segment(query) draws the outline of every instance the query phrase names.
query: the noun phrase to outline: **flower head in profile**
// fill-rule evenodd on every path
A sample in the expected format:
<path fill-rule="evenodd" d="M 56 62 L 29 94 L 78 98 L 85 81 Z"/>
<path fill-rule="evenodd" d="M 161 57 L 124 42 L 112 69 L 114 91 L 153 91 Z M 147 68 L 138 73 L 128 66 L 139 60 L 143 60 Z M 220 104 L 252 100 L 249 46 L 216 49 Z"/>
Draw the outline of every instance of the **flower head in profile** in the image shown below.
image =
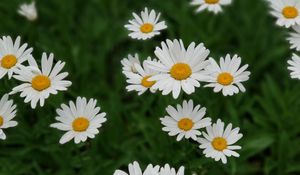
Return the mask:
<path fill-rule="evenodd" d="M 121 61 L 122 67 L 122 71 L 124 75 L 128 78 L 128 74 L 134 73 L 134 74 L 138 73 L 134 65 L 137 64 L 141 65 L 140 64 L 139 56 L 137 53 L 134 55 L 129 54 L 127 58 L 123 58 Z"/>
<path fill-rule="evenodd" d="M 217 161 L 221 160 L 225 165 L 227 162 L 227 157 L 235 156 L 233 157 L 239 157 L 239 154 L 234 150 L 238 150 L 242 148 L 240 147 L 242 146 L 234 145 L 243 135 L 239 133 L 239 128 L 236 128 L 232 129 L 232 125 L 231 123 L 227 125 L 227 126 L 224 131 L 224 122 L 223 122 L 219 119 L 218 118 L 217 123 L 215 123 L 211 126 L 207 126 L 206 128 L 206 132 L 203 132 L 203 137 L 198 138 L 198 141 L 200 144 L 199 148 L 202 149 L 206 157 L 208 157 L 212 158 L 216 161 Z"/>
<path fill-rule="evenodd" d="M 32 3 L 27 4 L 25 3 L 21 4 L 18 10 L 18 13 L 26 18 L 30 21 L 34 21 L 36 20 L 38 16 L 36 7 L 35 2 L 35 1 L 30 2 Z"/>
<path fill-rule="evenodd" d="M 291 78 L 296 79 L 300 79 L 300 58 L 297 54 L 293 54 L 292 58 L 289 60 L 288 61 L 288 70 L 292 71 L 290 73 Z"/>
<path fill-rule="evenodd" d="M 69 74 L 66 72 L 61 72 L 66 62 L 59 61 L 54 65 L 54 55 L 50 53 L 49 58 L 44 52 L 41 61 L 41 70 L 34 59 L 29 59 L 29 67 L 22 66 L 18 69 L 14 71 L 17 73 L 13 77 L 24 83 L 12 89 L 11 94 L 21 92 L 20 96 L 25 97 L 24 102 L 26 103 L 30 102 L 32 108 L 36 108 L 38 102 L 40 102 L 40 106 L 44 106 L 45 100 L 49 98 L 50 94 L 56 94 L 60 91 L 66 91 L 68 87 L 72 84 L 70 81 L 64 80 Z"/>
<path fill-rule="evenodd" d="M 144 40 L 154 37 L 155 35 L 159 35 L 161 30 L 166 29 L 167 27 L 165 23 L 165 21 L 159 21 L 160 15 L 160 13 L 157 14 L 154 10 L 148 11 L 148 8 L 145 8 L 145 10 L 141 12 L 141 16 L 140 16 L 135 13 L 133 13 L 134 19 L 130 20 L 129 19 L 129 24 L 126 24 L 125 27 L 126 28 L 131 32 L 129 35 L 131 38 L 141 40 L 141 39 Z"/>
<path fill-rule="evenodd" d="M 128 169 L 128 173 L 124 171 L 120 170 L 116 170 L 113 175 L 158 175 L 159 170 L 159 166 L 154 166 L 151 164 L 148 165 L 144 171 L 140 168 L 140 166 L 138 162 L 134 161 L 134 162 L 129 164 Z"/>
<path fill-rule="evenodd" d="M 21 45 L 21 38 L 19 37 L 18 36 L 14 43 L 12 39 L 10 36 L 3 36 L 0 40 L 0 79 L 4 77 L 7 73 L 10 80 L 10 78 L 11 78 L 17 69 L 22 63 L 33 57 L 32 56 L 31 53 L 34 50 L 31 48 L 27 48 L 28 44 L 26 43 L 25 43 Z"/>
<path fill-rule="evenodd" d="M 202 11 L 207 9 L 207 10 L 216 14 L 222 12 L 222 6 L 228 5 L 231 4 L 232 0 L 192 0 L 191 5 L 199 6 L 196 11 L 197 12 L 202 12 Z"/>
<path fill-rule="evenodd" d="M 300 5 L 299 0 L 268 0 L 272 9 L 271 12 L 272 15 L 277 18 L 276 24 L 280 26 L 284 26 L 287 28 L 288 28 L 294 25 L 300 25 Z"/>
<path fill-rule="evenodd" d="M 296 25 L 292 27 L 294 30 L 294 32 L 291 32 L 289 37 L 286 39 L 288 40 L 290 44 L 290 48 L 293 49 L 298 50 L 296 51 L 300 51 L 300 26 L 298 25 Z"/>
<path fill-rule="evenodd" d="M 153 88 L 153 86 L 155 83 L 155 81 L 149 81 L 149 79 L 153 76 L 157 74 L 157 71 L 155 71 L 149 68 L 145 59 L 142 66 L 140 64 L 136 63 L 134 65 L 134 70 L 138 71 L 136 72 L 138 73 L 128 73 L 127 76 L 128 77 L 127 82 L 129 85 L 125 88 L 129 91 L 137 91 L 138 93 L 138 95 L 140 95 L 147 91 L 148 89 L 153 93 L 157 90 Z M 151 59 L 149 56 L 146 60 L 151 61 Z"/>
<path fill-rule="evenodd" d="M 59 143 L 63 144 L 69 141 L 74 138 L 74 142 L 77 144 L 81 142 L 85 142 L 89 138 L 93 138 L 99 133 L 99 129 L 102 125 L 107 119 L 105 118 L 106 114 L 105 112 L 99 113 L 101 108 L 96 106 L 98 100 L 90 99 L 88 102 L 86 98 L 77 97 L 76 102 L 69 101 L 69 106 L 62 104 L 60 109 L 55 110 L 58 115 L 55 119 L 59 122 L 49 125 L 52 127 L 66 132 L 60 139 Z"/>
<path fill-rule="evenodd" d="M 164 126 L 161 130 L 168 132 L 169 136 L 173 136 L 177 135 L 177 141 L 183 140 L 181 139 L 183 138 L 187 138 L 185 139 L 192 138 L 193 140 L 197 140 L 197 136 L 201 135 L 201 133 L 198 129 L 204 128 L 210 125 L 211 125 L 211 118 L 205 117 L 206 110 L 207 109 L 198 105 L 194 107 L 193 101 L 189 100 L 188 102 L 184 100 L 182 106 L 178 104 L 176 109 L 175 107 L 169 106 L 166 109 L 168 115 L 163 118 L 160 118 L 161 122 Z"/>
<path fill-rule="evenodd" d="M 172 92 L 173 98 L 177 99 L 182 89 L 185 93 L 190 94 L 195 93 L 195 87 L 200 87 L 199 81 L 203 80 L 204 76 L 203 72 L 205 67 L 210 63 L 207 59 L 210 52 L 209 50 L 205 48 L 203 44 L 196 45 L 194 42 L 189 45 L 187 49 L 184 46 L 182 40 L 167 40 L 161 43 L 161 47 L 156 47 L 155 54 L 159 61 L 151 60 L 153 61 L 147 61 L 148 67 L 159 72 L 159 74 L 153 76 L 148 80 L 156 82 L 153 88 L 161 90 L 163 95 L 166 95 Z"/>
<path fill-rule="evenodd" d="M 220 60 L 220 65 L 218 65 L 216 61 L 214 59 L 210 58 L 210 65 L 206 67 L 207 80 L 204 80 L 210 84 L 205 85 L 205 87 L 212 87 L 214 88 L 214 92 L 218 92 L 222 91 L 223 95 L 225 96 L 229 95 L 231 96 L 239 92 L 240 91 L 245 92 L 245 88 L 242 83 L 243 82 L 247 81 L 249 78 L 250 72 L 246 70 L 248 66 L 247 64 L 243 66 L 240 68 L 241 63 L 241 59 L 239 56 L 235 55 L 231 58 L 231 57 L 228 53 L 225 58 L 221 57 Z"/>
<path fill-rule="evenodd" d="M 8 94 L 6 94 L 1 98 L 0 103 L 0 139 L 5 140 L 6 138 L 6 136 L 3 130 L 7 128 L 14 127 L 18 124 L 17 122 L 12 120 L 16 115 L 17 109 L 16 111 L 16 106 L 17 105 L 13 104 L 13 100 L 9 100 L 8 97 L 9 97 Z"/>

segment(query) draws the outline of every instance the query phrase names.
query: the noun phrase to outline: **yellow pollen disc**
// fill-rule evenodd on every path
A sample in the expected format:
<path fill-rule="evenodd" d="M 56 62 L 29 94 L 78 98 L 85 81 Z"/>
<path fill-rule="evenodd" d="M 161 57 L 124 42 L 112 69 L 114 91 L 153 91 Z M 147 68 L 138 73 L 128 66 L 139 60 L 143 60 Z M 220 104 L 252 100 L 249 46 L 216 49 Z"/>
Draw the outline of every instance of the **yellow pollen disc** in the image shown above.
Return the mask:
<path fill-rule="evenodd" d="M 154 27 L 152 24 L 148 23 L 144 23 L 140 28 L 140 31 L 143 33 L 149 33 L 153 31 Z"/>
<path fill-rule="evenodd" d="M 153 86 L 156 82 L 154 81 L 148 81 L 148 79 L 152 76 L 145 76 L 141 81 L 141 83 L 144 87 L 149 88 Z"/>
<path fill-rule="evenodd" d="M 206 0 L 204 1 L 208 4 L 215 4 L 219 2 L 219 0 Z"/>
<path fill-rule="evenodd" d="M 226 86 L 231 84 L 233 81 L 233 77 L 230 73 L 224 72 L 222 73 L 220 73 L 217 78 L 217 82 L 222 85 Z"/>
<path fill-rule="evenodd" d="M 3 57 L 1 61 L 1 66 L 6 69 L 10 69 L 11 67 L 15 66 L 17 62 L 17 58 L 13 55 L 7 55 Z"/>
<path fill-rule="evenodd" d="M 189 78 L 192 73 L 192 71 L 189 65 L 184 63 L 178 63 L 174 65 L 173 65 L 171 69 L 170 68 L 170 73 L 173 78 L 177 80 L 184 80 L 188 78 Z"/>
<path fill-rule="evenodd" d="M 227 143 L 226 139 L 225 139 L 221 137 L 217 137 L 213 139 L 212 143 L 211 143 L 214 149 L 220 151 L 222 151 L 227 148 Z"/>
<path fill-rule="evenodd" d="M 194 125 L 194 123 L 191 119 L 187 118 L 184 118 L 179 121 L 178 122 L 178 127 L 182 130 L 187 131 L 191 130 Z"/>
<path fill-rule="evenodd" d="M 298 16 L 298 12 L 297 8 L 296 8 L 292 6 L 288 6 L 286 7 L 282 10 L 283 17 L 284 16 L 286 18 L 291 18 L 289 19 L 296 18 Z"/>
<path fill-rule="evenodd" d="M 0 116 L 0 126 L 2 126 L 4 122 L 4 120 L 2 116 Z"/>
<path fill-rule="evenodd" d="M 81 117 L 77 118 L 73 121 L 72 126 L 74 131 L 81 132 L 86 131 L 89 126 L 89 122 L 90 124 L 89 120 L 84 117 Z"/>
<path fill-rule="evenodd" d="M 46 76 L 42 75 L 38 75 L 33 78 L 31 84 L 32 82 L 32 88 L 33 88 L 38 91 L 41 91 L 46 89 L 50 87 L 51 83 L 50 79 Z"/>

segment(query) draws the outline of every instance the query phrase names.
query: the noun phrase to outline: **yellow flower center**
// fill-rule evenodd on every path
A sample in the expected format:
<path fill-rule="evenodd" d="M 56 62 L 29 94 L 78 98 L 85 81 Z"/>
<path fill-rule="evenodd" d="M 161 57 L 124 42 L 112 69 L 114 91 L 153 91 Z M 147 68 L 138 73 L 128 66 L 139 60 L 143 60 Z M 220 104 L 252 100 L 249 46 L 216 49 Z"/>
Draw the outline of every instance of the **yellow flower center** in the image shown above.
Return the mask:
<path fill-rule="evenodd" d="M 11 67 L 15 66 L 17 62 L 17 58 L 13 55 L 7 55 L 3 57 L 1 61 L 1 66 L 6 69 L 10 69 Z"/>
<path fill-rule="evenodd" d="M 86 131 L 89 126 L 89 122 L 90 124 L 89 120 L 84 117 L 81 117 L 77 118 L 73 121 L 72 126 L 74 131 L 81 132 Z"/>
<path fill-rule="evenodd" d="M 220 151 L 222 151 L 227 148 L 227 143 L 226 139 L 225 139 L 221 137 L 217 137 L 213 139 L 212 143 L 211 143 L 214 149 Z"/>
<path fill-rule="evenodd" d="M 38 91 L 41 91 L 47 89 L 49 86 L 50 88 L 51 83 L 50 79 L 46 76 L 42 75 L 38 75 L 33 78 L 31 84 L 32 82 L 32 88 L 33 88 Z"/>
<path fill-rule="evenodd" d="M 3 117 L 1 115 L 0 117 L 0 127 L 3 125 L 4 121 Z"/>
<path fill-rule="evenodd" d="M 178 127 L 182 130 L 187 131 L 191 130 L 194 125 L 194 122 L 190 119 L 188 118 L 185 118 L 181 119 L 178 123 Z"/>
<path fill-rule="evenodd" d="M 153 31 L 154 27 L 152 24 L 148 23 L 144 23 L 140 28 L 140 31 L 143 33 L 149 33 Z"/>
<path fill-rule="evenodd" d="M 189 65 L 184 63 L 178 63 L 174 65 L 173 65 L 171 69 L 170 68 L 170 73 L 173 78 L 177 80 L 184 80 L 188 78 L 192 73 L 192 71 Z"/>
<path fill-rule="evenodd" d="M 298 16 L 298 12 L 297 8 L 296 8 L 292 6 L 288 6 L 284 8 L 283 7 L 282 13 L 285 18 L 291 18 L 289 19 L 296 18 Z"/>
<path fill-rule="evenodd" d="M 141 83 L 144 87 L 149 88 L 153 86 L 156 82 L 154 81 L 148 81 L 148 79 L 152 76 L 147 76 L 143 77 L 143 79 L 141 81 Z"/>
<path fill-rule="evenodd" d="M 208 4 L 215 4 L 219 2 L 219 0 L 206 0 L 204 1 Z"/>
<path fill-rule="evenodd" d="M 222 85 L 226 86 L 231 84 L 233 81 L 233 77 L 230 73 L 224 72 L 222 73 L 220 73 L 217 78 L 217 82 Z"/>

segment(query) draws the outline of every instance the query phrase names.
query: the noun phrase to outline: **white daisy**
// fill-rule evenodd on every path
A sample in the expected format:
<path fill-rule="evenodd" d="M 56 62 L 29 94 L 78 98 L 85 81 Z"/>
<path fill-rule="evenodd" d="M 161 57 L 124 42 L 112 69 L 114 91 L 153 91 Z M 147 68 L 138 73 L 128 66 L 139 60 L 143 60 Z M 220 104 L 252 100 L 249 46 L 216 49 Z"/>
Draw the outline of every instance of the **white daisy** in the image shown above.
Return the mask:
<path fill-rule="evenodd" d="M 292 49 L 297 49 L 295 50 L 300 51 L 300 27 L 299 25 L 295 25 L 294 27 L 293 25 L 293 28 L 295 32 L 291 32 L 290 35 L 291 36 L 286 39 L 289 41 L 289 42 L 291 46 L 289 47 Z"/>
<path fill-rule="evenodd" d="M 151 164 L 148 165 L 144 172 L 141 169 L 139 163 L 135 161 L 135 162 L 129 164 L 128 169 L 129 173 L 127 173 L 121 170 L 116 170 L 113 175 L 158 175 L 159 167 L 160 166 L 154 166 Z"/>
<path fill-rule="evenodd" d="M 300 25 L 300 1 L 298 0 L 268 0 L 272 9 L 271 14 L 277 18 L 276 24 L 280 26 L 284 26 L 287 28 L 288 28 L 294 25 Z"/>
<path fill-rule="evenodd" d="M 10 128 L 10 127 L 14 127 L 18 124 L 16 121 L 12 121 L 12 120 L 16 115 L 17 109 L 16 111 L 16 106 L 17 105 L 13 104 L 13 100 L 8 100 L 8 94 L 6 94 L 1 98 L 0 103 L 0 139 L 5 140 L 6 138 L 6 136 L 4 132 L 3 133 L 3 129 Z"/>
<path fill-rule="evenodd" d="M 10 36 L 3 36 L 0 40 L 0 79 L 7 74 L 8 74 L 9 80 L 15 72 L 16 69 L 25 61 L 32 57 L 31 52 L 34 50 L 31 48 L 27 48 L 28 44 L 27 43 L 20 45 L 20 40 L 22 39 L 18 36 L 14 43 L 12 39 Z"/>
<path fill-rule="evenodd" d="M 232 157 L 230 156 L 239 157 L 239 154 L 233 150 L 237 150 L 241 149 L 241 146 L 234 145 L 243 135 L 239 133 L 239 128 L 236 128 L 232 129 L 232 125 L 231 123 L 227 125 L 226 129 L 224 131 L 224 122 L 223 122 L 219 119 L 218 118 L 217 123 L 215 123 L 211 126 L 207 126 L 206 128 L 206 132 L 207 133 L 203 132 L 202 133 L 204 137 L 198 138 L 198 142 L 200 143 L 199 149 L 204 149 L 203 152 L 204 153 L 206 157 L 210 157 L 216 160 L 217 161 L 221 160 L 225 165 L 227 162 L 227 158 L 225 157 Z"/>
<path fill-rule="evenodd" d="M 178 98 L 181 91 L 181 89 L 188 94 L 195 92 L 195 87 L 200 87 L 199 81 L 205 77 L 203 74 L 203 69 L 210 63 L 206 59 L 210 52 L 209 50 L 204 47 L 203 43 L 196 45 L 193 41 L 186 50 L 181 40 L 176 39 L 172 41 L 170 40 L 161 43 L 161 48 L 157 47 L 155 53 L 159 61 L 147 61 L 150 68 L 161 73 L 154 76 L 149 79 L 151 81 L 157 81 L 153 88 L 161 90 L 163 95 L 166 95 L 172 92 L 174 98 Z"/>
<path fill-rule="evenodd" d="M 182 165 L 177 172 L 176 174 L 176 170 L 173 168 L 172 168 L 167 164 L 163 167 L 161 167 L 159 174 L 160 175 L 184 175 L 184 168 Z"/>
<path fill-rule="evenodd" d="M 292 58 L 289 60 L 288 61 L 288 70 L 292 71 L 290 73 L 291 78 L 296 79 L 300 79 L 300 57 L 298 55 L 294 54 L 293 54 Z"/>
<path fill-rule="evenodd" d="M 191 5 L 199 6 L 196 11 L 197 12 L 201 12 L 206 9 L 211 12 L 215 13 L 216 14 L 220 12 L 222 12 L 222 7 L 220 6 L 223 6 L 231 4 L 232 0 L 193 0 L 191 3 Z"/>
<path fill-rule="evenodd" d="M 204 86 L 207 87 L 212 87 L 214 88 L 214 92 L 219 92 L 222 90 L 223 95 L 225 96 L 229 95 L 231 96 L 239 92 L 239 90 L 243 92 L 245 92 L 245 88 L 242 84 L 241 82 L 247 81 L 249 78 L 250 72 L 248 71 L 244 71 L 246 70 L 248 66 L 247 64 L 239 68 L 241 63 L 241 58 L 235 54 L 231 60 L 231 58 L 229 54 L 227 54 L 225 58 L 225 60 L 222 56 L 220 59 L 220 67 L 214 59 L 210 58 L 210 65 L 206 67 L 206 72 L 208 76 L 206 80 L 204 80 L 210 83 Z"/>
<path fill-rule="evenodd" d="M 204 128 L 210 125 L 211 125 L 211 118 L 208 117 L 204 118 L 204 116 L 206 113 L 206 108 L 199 105 L 198 105 L 194 107 L 192 99 L 188 101 L 184 100 L 182 106 L 178 104 L 176 110 L 173 106 L 168 106 L 166 109 L 168 115 L 163 118 L 160 118 L 161 122 L 165 127 L 162 128 L 162 130 L 168 132 L 169 136 L 173 136 L 177 135 L 177 139 L 175 140 L 180 141 L 184 136 L 186 139 L 191 138 L 194 140 L 197 140 L 197 136 L 201 135 L 201 133 L 198 129 Z"/>
<path fill-rule="evenodd" d="M 139 16 L 135 13 L 133 13 L 134 19 L 130 20 L 129 19 L 129 24 L 125 25 L 125 28 L 132 32 L 128 35 L 132 38 L 135 39 L 141 39 L 145 40 L 153 37 L 160 34 L 160 31 L 167 28 L 165 21 L 160 21 L 159 23 L 160 13 L 156 14 L 157 13 L 153 10 L 149 11 L 151 12 L 149 13 L 147 8 L 145 8 L 145 10 L 141 12 L 141 17 Z"/>
<path fill-rule="evenodd" d="M 74 138 L 74 142 L 77 144 L 81 142 L 85 142 L 89 138 L 94 138 L 96 134 L 100 131 L 98 130 L 107 119 L 105 118 L 106 114 L 105 112 L 99 113 L 101 108 L 96 106 L 98 100 L 90 99 L 88 102 L 86 98 L 77 97 L 75 105 L 74 102 L 70 101 L 68 106 L 64 104 L 61 105 L 61 109 L 57 109 L 56 111 L 58 115 L 55 119 L 59 122 L 52 124 L 49 126 L 66 132 L 61 138 L 59 142 L 60 144 L 64 144 Z"/>
<path fill-rule="evenodd" d="M 136 71 L 137 69 L 137 73 L 135 75 L 134 73 L 128 74 L 126 75 L 128 76 L 127 83 L 129 83 L 129 85 L 125 88 L 129 91 L 137 91 L 139 96 L 145 92 L 149 89 L 153 93 L 157 90 L 153 88 L 153 86 L 155 83 L 155 81 L 149 81 L 148 79 L 157 74 L 157 71 L 155 71 L 151 69 L 149 69 L 145 60 L 144 62 L 143 60 L 143 67 L 139 64 L 135 63 L 134 66 Z M 151 61 L 151 59 L 149 56 L 146 60 Z"/>
<path fill-rule="evenodd" d="M 50 94 L 56 94 L 60 91 L 66 91 L 68 86 L 69 87 L 72 83 L 69 81 L 63 79 L 68 76 L 68 72 L 61 72 L 66 62 L 58 61 L 53 68 L 53 63 L 54 55 L 50 54 L 48 59 L 46 53 L 43 53 L 41 61 L 41 65 L 42 69 L 40 70 L 35 60 L 33 59 L 29 59 L 29 67 L 22 66 L 14 72 L 18 75 L 14 75 L 14 78 L 23 82 L 24 83 L 14 88 L 11 93 L 12 94 L 19 92 L 21 92 L 21 97 L 25 97 L 24 102 L 26 103 L 31 102 L 31 107 L 34 108 L 36 107 L 38 102 L 40 102 L 40 106 L 44 106 L 45 99 L 47 99 Z"/>
<path fill-rule="evenodd" d="M 34 1 L 29 4 L 24 3 L 20 5 L 18 12 L 21 15 L 25 17 L 30 21 L 32 21 L 36 20 L 38 16 L 37 14 L 37 10 L 35 5 L 35 1 Z"/>
<path fill-rule="evenodd" d="M 140 65 L 139 55 L 136 53 L 134 56 L 130 54 L 129 53 L 128 58 L 123 58 L 121 61 L 122 67 L 122 71 L 124 75 L 128 78 L 128 74 L 134 73 L 135 75 L 137 72 L 137 71 L 134 65 L 134 64 L 138 64 Z"/>

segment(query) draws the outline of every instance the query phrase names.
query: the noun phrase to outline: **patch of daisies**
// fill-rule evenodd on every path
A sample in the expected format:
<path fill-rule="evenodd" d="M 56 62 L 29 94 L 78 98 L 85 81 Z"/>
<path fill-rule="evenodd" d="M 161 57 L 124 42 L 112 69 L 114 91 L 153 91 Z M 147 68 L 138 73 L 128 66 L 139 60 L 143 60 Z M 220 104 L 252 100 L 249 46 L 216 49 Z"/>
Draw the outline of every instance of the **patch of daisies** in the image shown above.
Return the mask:
<path fill-rule="evenodd" d="M 290 49 L 294 49 L 299 52 L 300 50 L 300 4 L 299 0 L 266 0 L 268 3 L 270 7 L 270 12 L 276 19 L 276 23 L 277 25 L 288 29 L 289 31 L 289 35 L 287 39 L 290 45 Z M 294 53 L 293 53 L 292 57 L 287 61 L 288 65 L 288 69 L 290 73 L 291 78 L 296 79 L 300 79 L 300 58 L 298 54 Z"/>
<path fill-rule="evenodd" d="M 232 56 L 228 54 L 216 61 L 210 56 L 210 50 L 202 43 L 198 44 L 193 42 L 186 47 L 181 39 L 167 39 L 154 49 L 154 57 L 149 57 L 145 59 L 141 59 L 137 53 L 131 54 L 121 60 L 123 74 L 125 75 L 127 84 L 126 89 L 128 92 L 135 91 L 139 95 L 144 94 L 148 89 L 150 93 L 160 93 L 164 95 L 172 94 L 173 99 L 177 99 L 180 95 L 184 93 L 188 95 L 193 94 L 202 85 L 213 89 L 216 93 L 220 92 L 225 96 L 231 96 L 246 91 L 243 83 L 249 79 L 250 73 L 247 69 L 248 65 L 243 65 L 241 57 L 237 55 Z M 160 119 L 163 126 L 162 130 L 166 132 L 171 136 L 175 136 L 177 141 L 188 139 L 198 142 L 200 148 L 205 156 L 221 162 L 227 164 L 227 157 L 239 157 L 237 150 L 242 148 L 235 143 L 244 136 L 239 132 L 239 127 L 233 128 L 232 123 L 226 124 L 219 118 L 214 124 L 211 118 L 206 116 L 206 108 L 199 104 L 195 104 L 192 100 L 187 101 L 185 99 L 182 104 L 177 104 L 177 106 L 168 106 L 166 109 L 167 115 Z M 141 39 L 145 40 L 161 33 L 158 31 L 167 28 L 164 21 L 159 22 L 160 13 L 156 16 L 154 9 L 149 12 L 147 8 L 141 12 L 141 17 L 133 12 L 134 19 L 124 26 L 131 32 L 129 36 L 134 39 Z M 197 12 L 206 9 L 215 13 L 221 12 L 221 5 L 226 5 L 231 3 L 231 1 L 221 0 L 194 0 L 192 4 L 200 6 Z M 129 164 L 129 174 L 143 174 L 137 163 Z M 147 167 L 144 174 L 154 171 L 157 173 L 159 169 L 152 166 Z M 127 174 L 122 171 L 116 170 L 115 175 Z"/>
<path fill-rule="evenodd" d="M 52 53 L 50 54 L 43 53 L 40 60 L 35 59 L 32 54 L 33 49 L 28 47 L 27 43 L 21 44 L 21 37 L 17 37 L 15 41 L 9 36 L 3 36 L 0 40 L 0 79 L 3 79 L 6 75 L 9 80 L 13 78 L 20 84 L 13 88 L 12 91 L 2 97 L 0 103 L 0 139 L 5 139 L 6 135 L 4 134 L 3 129 L 16 126 L 17 122 L 12 120 L 16 115 L 16 106 L 13 102 L 13 100 L 9 100 L 9 95 L 18 94 L 23 98 L 25 103 L 30 103 L 31 108 L 42 107 L 45 105 L 45 101 L 52 95 L 54 95 L 61 91 L 67 91 L 72 84 L 72 82 L 66 79 L 69 74 L 63 70 L 66 63 L 56 59 Z M 59 142 L 63 144 L 73 139 L 75 143 L 85 142 L 88 138 L 93 138 L 99 133 L 99 129 L 106 120 L 105 116 L 106 114 L 100 111 L 100 107 L 97 107 L 97 100 L 92 99 L 88 100 L 83 97 L 77 97 L 76 102 L 69 101 L 69 105 L 62 104 L 60 109 L 57 109 L 57 123 L 51 124 L 51 127 L 67 132 L 62 137 Z"/>

